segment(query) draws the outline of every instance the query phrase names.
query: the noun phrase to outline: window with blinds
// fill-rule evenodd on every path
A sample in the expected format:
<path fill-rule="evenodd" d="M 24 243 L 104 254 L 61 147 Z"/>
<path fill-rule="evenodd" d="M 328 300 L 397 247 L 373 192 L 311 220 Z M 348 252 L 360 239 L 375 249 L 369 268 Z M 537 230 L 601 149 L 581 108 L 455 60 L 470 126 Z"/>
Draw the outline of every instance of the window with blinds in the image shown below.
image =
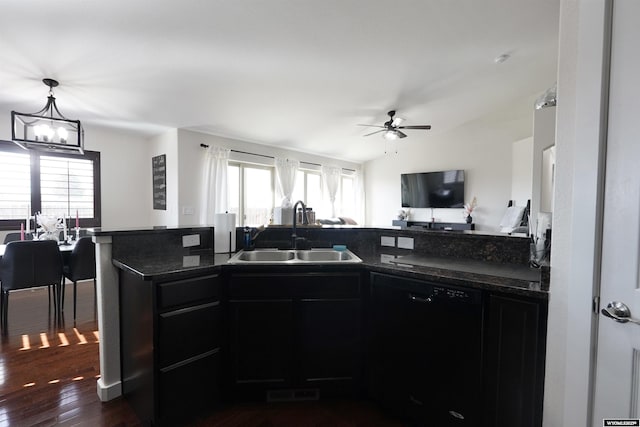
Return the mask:
<path fill-rule="evenodd" d="M 75 218 L 77 212 L 81 227 L 97 227 L 101 225 L 100 210 L 100 153 L 86 150 L 83 156 L 22 150 L 10 142 L 0 140 L 0 230 L 19 230 L 21 225 L 25 223 L 26 217 L 37 212 L 49 215 L 63 216 Z"/>
<path fill-rule="evenodd" d="M 42 212 L 62 216 L 68 216 L 77 214 L 82 218 L 94 218 L 93 161 L 85 159 L 40 156 L 40 183 L 41 205 Z"/>

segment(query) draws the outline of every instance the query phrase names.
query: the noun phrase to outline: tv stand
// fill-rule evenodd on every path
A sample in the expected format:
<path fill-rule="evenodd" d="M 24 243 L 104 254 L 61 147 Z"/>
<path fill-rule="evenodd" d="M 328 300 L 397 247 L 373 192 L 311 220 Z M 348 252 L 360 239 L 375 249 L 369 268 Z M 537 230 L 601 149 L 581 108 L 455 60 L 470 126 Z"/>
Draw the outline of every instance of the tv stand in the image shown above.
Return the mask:
<path fill-rule="evenodd" d="M 413 228 L 420 228 L 430 230 L 461 231 L 466 230 L 475 230 L 475 224 L 448 222 L 437 222 L 419 221 L 397 220 L 393 220 L 391 225 L 401 227 L 402 229 Z"/>

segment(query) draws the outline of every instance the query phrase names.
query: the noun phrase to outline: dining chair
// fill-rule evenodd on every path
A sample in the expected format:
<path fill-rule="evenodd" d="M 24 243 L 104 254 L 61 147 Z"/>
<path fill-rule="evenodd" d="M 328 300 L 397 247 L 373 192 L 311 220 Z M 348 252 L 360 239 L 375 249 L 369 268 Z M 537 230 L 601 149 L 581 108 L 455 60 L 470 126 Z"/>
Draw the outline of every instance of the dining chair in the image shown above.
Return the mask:
<path fill-rule="evenodd" d="M 21 233 L 19 232 L 10 232 L 12 233 L 7 233 L 4 238 L 4 242 L 2 243 L 6 244 L 13 241 L 20 241 L 21 239 Z M 32 240 L 32 235 L 29 233 L 25 233 L 25 240 Z"/>
<path fill-rule="evenodd" d="M 2 324 L 2 332 L 6 334 L 8 327 L 9 293 L 15 290 L 47 286 L 50 292 L 53 286 L 54 313 L 58 315 L 60 286 L 62 277 L 62 259 L 57 242 L 49 240 L 33 240 L 29 241 L 14 241 L 7 244 L 4 254 L 0 260 L 0 309 Z"/>
<path fill-rule="evenodd" d="M 95 250 L 95 245 L 90 236 L 79 238 L 75 245 L 63 267 L 63 276 L 73 282 L 73 318 L 75 323 L 76 318 L 77 300 L 77 282 L 81 280 L 93 279 L 94 289 L 94 304 L 96 297 L 96 273 Z M 64 295 L 65 285 L 63 280 L 62 284 L 61 301 L 61 310 L 64 310 Z"/>

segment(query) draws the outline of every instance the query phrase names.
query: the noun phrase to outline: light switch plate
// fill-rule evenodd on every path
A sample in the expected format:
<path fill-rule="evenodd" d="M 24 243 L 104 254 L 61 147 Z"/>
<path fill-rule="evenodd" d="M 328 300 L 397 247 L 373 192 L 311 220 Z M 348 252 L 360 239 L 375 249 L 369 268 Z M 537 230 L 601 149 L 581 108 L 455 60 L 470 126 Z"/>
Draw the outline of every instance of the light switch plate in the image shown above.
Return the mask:
<path fill-rule="evenodd" d="M 398 248 L 409 249 L 414 249 L 414 240 L 413 238 L 405 237 L 398 237 L 398 245 L 397 243 Z"/>
<path fill-rule="evenodd" d="M 184 248 L 198 246 L 200 245 L 200 235 L 198 234 L 194 234 L 192 235 L 185 235 L 182 237 L 183 245 Z"/>
<path fill-rule="evenodd" d="M 381 246 L 386 246 L 395 247 L 395 237 L 385 236 L 381 236 Z"/>

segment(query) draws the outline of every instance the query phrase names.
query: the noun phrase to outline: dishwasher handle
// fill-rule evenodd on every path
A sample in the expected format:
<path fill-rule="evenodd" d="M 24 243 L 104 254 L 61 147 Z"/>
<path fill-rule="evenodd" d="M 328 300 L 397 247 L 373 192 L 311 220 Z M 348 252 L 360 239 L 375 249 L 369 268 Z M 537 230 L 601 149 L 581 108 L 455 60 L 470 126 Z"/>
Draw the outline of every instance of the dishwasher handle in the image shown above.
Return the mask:
<path fill-rule="evenodd" d="M 430 303 L 433 301 L 432 300 L 431 296 L 427 297 L 423 297 L 415 295 L 416 294 L 409 293 L 408 296 L 409 300 L 413 302 L 420 303 Z"/>

